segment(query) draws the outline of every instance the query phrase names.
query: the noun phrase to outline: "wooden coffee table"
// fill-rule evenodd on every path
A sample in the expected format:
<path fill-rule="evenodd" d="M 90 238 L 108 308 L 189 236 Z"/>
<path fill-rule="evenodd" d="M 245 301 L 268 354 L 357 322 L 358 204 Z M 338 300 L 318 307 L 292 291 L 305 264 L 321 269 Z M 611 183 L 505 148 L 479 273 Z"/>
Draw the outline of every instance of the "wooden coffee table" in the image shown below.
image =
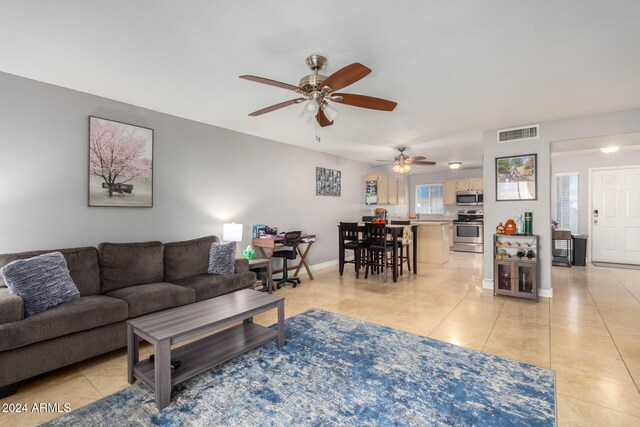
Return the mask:
<path fill-rule="evenodd" d="M 169 405 L 172 386 L 179 383 L 277 337 L 280 348 L 285 344 L 284 317 L 284 298 L 275 296 L 252 290 L 242 290 L 227 295 L 152 314 L 127 321 L 128 357 L 128 380 L 131 385 L 135 377 L 155 391 L 157 409 L 162 409 Z M 278 331 L 253 323 L 253 316 L 277 307 L 278 311 Z M 155 360 L 139 361 L 139 343 L 141 339 L 153 343 L 155 350 Z M 241 322 L 242 323 L 171 350 L 171 346 L 197 336 Z M 172 370 L 170 365 L 172 360 L 180 362 L 180 368 Z"/>

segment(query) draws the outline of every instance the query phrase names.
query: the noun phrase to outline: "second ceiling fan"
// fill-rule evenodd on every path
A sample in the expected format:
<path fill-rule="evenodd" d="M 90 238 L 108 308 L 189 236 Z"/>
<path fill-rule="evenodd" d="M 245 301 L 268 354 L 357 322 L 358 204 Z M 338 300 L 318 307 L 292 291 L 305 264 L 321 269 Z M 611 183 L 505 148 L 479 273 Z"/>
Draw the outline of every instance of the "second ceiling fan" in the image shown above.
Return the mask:
<path fill-rule="evenodd" d="M 429 166 L 436 165 L 436 162 L 432 161 L 427 161 L 424 156 L 415 156 L 411 157 L 403 153 L 408 148 L 404 146 L 396 147 L 400 154 L 394 157 L 393 161 L 385 160 L 376 160 L 379 162 L 387 162 L 381 165 L 371 166 L 374 167 L 379 167 L 384 166 L 393 165 L 393 171 L 397 173 L 402 174 L 407 173 L 411 171 L 411 165 L 427 165 Z"/>
<path fill-rule="evenodd" d="M 306 63 L 313 73 L 302 78 L 297 86 L 261 77 L 250 75 L 239 76 L 240 78 L 293 91 L 301 95 L 301 97 L 286 101 L 252 112 L 248 116 L 257 116 L 267 113 L 292 105 L 306 102 L 305 109 L 302 114 L 315 118 L 321 127 L 332 125 L 338 112 L 328 101 L 364 108 L 385 111 L 393 111 L 398 103 L 389 100 L 356 94 L 340 93 L 336 92 L 360 80 L 369 74 L 372 70 L 359 63 L 353 63 L 337 71 L 328 77 L 318 73 L 327 63 L 326 57 L 319 55 L 311 55 L 306 59 Z"/>

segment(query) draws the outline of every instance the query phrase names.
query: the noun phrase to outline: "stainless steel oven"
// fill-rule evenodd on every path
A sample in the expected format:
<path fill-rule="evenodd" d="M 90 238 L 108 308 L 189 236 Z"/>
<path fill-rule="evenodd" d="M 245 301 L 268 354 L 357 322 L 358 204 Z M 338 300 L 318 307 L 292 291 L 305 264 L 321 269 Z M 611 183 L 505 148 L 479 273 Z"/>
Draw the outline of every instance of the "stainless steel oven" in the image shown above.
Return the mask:
<path fill-rule="evenodd" d="M 457 251 L 472 252 L 483 253 L 483 211 L 479 210 L 462 210 L 458 212 L 458 219 L 453 221 L 453 249 Z"/>
<path fill-rule="evenodd" d="M 479 206 L 483 205 L 483 191 L 474 191 L 470 190 L 468 191 L 460 191 L 456 192 L 456 205 L 463 206 Z"/>

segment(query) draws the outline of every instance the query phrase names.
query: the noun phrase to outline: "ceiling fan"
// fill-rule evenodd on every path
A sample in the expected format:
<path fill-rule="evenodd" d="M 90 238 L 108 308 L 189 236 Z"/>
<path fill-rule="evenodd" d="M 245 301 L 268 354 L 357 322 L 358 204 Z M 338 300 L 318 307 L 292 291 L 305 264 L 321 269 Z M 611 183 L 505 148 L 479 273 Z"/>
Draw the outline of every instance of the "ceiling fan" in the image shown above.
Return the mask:
<path fill-rule="evenodd" d="M 315 117 L 320 126 L 324 127 L 332 124 L 339 112 L 328 101 L 337 103 L 382 111 L 393 111 L 398 103 L 392 101 L 368 96 L 336 92 L 360 80 L 369 74 L 372 70 L 359 63 L 353 63 L 337 71 L 328 77 L 320 74 L 319 71 L 324 68 L 327 62 L 327 58 L 320 55 L 311 55 L 306 60 L 306 64 L 314 73 L 302 78 L 297 86 L 269 79 L 251 75 L 241 75 L 240 78 L 289 90 L 298 93 L 301 97 L 280 103 L 252 112 L 248 116 L 257 116 L 267 113 L 295 104 L 306 102 L 302 115 L 310 119 Z"/>
<path fill-rule="evenodd" d="M 400 146 L 396 149 L 401 153 L 395 157 L 391 163 L 387 160 L 376 160 L 379 162 L 385 162 L 384 164 L 373 166 L 374 167 L 378 167 L 390 165 L 393 165 L 393 171 L 397 173 L 402 174 L 407 173 L 411 171 L 411 165 L 434 165 L 437 163 L 433 161 L 426 161 L 426 158 L 423 156 L 418 156 L 410 157 L 403 153 L 408 148 L 404 146 Z"/>

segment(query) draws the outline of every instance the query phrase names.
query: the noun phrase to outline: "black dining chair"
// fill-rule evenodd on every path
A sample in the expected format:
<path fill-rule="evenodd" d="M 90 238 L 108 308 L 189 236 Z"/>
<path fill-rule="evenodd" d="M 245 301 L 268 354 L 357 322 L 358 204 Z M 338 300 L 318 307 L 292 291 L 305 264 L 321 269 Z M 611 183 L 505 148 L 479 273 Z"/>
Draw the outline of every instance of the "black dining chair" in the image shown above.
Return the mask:
<path fill-rule="evenodd" d="M 354 263 L 356 278 L 359 278 L 359 272 L 362 262 L 366 255 L 366 249 L 369 244 L 366 240 L 360 239 L 359 234 L 358 224 L 356 223 L 340 222 L 340 234 L 339 238 L 341 243 L 342 250 L 341 248 L 339 255 L 339 273 L 342 277 L 345 263 Z M 354 252 L 354 261 L 346 261 L 346 250 L 350 250 Z"/>
<path fill-rule="evenodd" d="M 389 242 L 387 239 L 387 228 L 385 224 L 366 223 L 365 227 L 368 244 L 367 249 L 367 255 L 365 263 L 365 279 L 368 279 L 369 268 L 377 270 L 381 268 L 384 274 L 384 279 L 386 282 L 388 267 L 393 267 L 393 262 L 388 259 L 388 254 L 393 251 L 393 242 Z"/>
<path fill-rule="evenodd" d="M 294 289 L 302 281 L 297 277 L 288 277 L 288 271 L 287 260 L 294 260 L 297 256 L 297 247 L 301 240 L 302 231 L 293 231 L 284 233 L 284 237 L 283 246 L 274 250 L 272 257 L 275 258 L 282 258 L 283 262 L 283 276 L 276 284 L 279 290 L 284 283 L 292 283 Z"/>
<path fill-rule="evenodd" d="M 400 274 L 403 275 L 403 265 L 406 261 L 408 271 L 411 272 L 411 266 L 410 262 L 409 255 L 410 250 L 408 240 L 407 242 L 403 241 L 402 243 L 398 245 L 398 262 L 400 270 Z M 406 220 L 389 220 L 390 225 L 397 225 L 410 226 L 410 221 Z M 406 253 L 404 252 L 406 248 Z"/>

